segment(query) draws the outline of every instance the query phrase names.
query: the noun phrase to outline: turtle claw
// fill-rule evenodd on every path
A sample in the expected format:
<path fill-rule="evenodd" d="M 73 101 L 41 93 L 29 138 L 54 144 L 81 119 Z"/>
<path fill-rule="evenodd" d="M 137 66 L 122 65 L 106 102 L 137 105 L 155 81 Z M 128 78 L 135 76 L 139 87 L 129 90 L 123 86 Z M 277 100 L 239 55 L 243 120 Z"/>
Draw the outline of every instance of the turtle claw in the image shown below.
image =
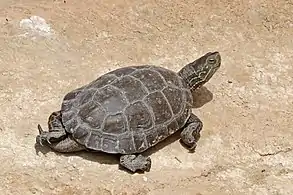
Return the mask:
<path fill-rule="evenodd" d="M 38 127 L 39 134 L 41 135 L 44 131 L 41 126 L 39 123 L 37 127 Z"/>
<path fill-rule="evenodd" d="M 46 138 L 47 143 L 51 145 L 51 141 L 50 143 L 49 138 Z"/>
<path fill-rule="evenodd" d="M 42 147 L 43 145 L 41 136 L 44 131 L 43 130 L 40 124 L 37 125 L 37 126 L 39 133 L 40 134 L 36 136 L 36 143 L 40 144 Z"/>
<path fill-rule="evenodd" d="M 197 143 L 192 144 L 194 145 L 188 146 L 187 145 L 187 149 L 190 151 L 188 152 L 194 152 L 197 146 Z"/>
<path fill-rule="evenodd" d="M 39 133 L 40 134 L 36 136 L 36 142 L 41 145 L 43 146 L 45 144 L 52 145 L 52 142 L 57 142 L 63 139 L 66 135 L 65 129 L 49 129 L 49 131 L 44 131 L 40 124 L 37 125 L 37 126 Z"/>
<path fill-rule="evenodd" d="M 36 142 L 42 146 L 44 145 L 44 141 L 45 142 L 49 144 L 51 144 L 50 139 L 49 141 L 49 137 L 47 137 L 41 134 L 42 135 L 37 135 L 36 140 Z"/>
<path fill-rule="evenodd" d="M 43 141 L 41 140 L 43 140 L 40 135 L 37 135 L 36 139 L 36 143 L 41 145 L 42 147 L 43 145 Z"/>
<path fill-rule="evenodd" d="M 43 134 L 47 134 L 46 133 L 42 128 L 40 124 L 38 124 L 37 128 L 38 126 L 39 135 L 37 135 L 36 142 L 40 144 L 42 146 L 43 146 L 43 142 L 45 141 L 49 144 L 51 144 L 51 143 L 48 136 L 47 136 Z"/>

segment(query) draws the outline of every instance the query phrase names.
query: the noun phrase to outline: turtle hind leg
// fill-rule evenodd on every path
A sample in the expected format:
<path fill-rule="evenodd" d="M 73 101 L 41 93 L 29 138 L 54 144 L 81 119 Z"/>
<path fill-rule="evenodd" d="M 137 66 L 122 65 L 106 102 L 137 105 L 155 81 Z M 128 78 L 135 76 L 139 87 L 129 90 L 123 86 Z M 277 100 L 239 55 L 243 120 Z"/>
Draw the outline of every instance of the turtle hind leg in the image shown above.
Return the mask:
<path fill-rule="evenodd" d="M 43 145 L 45 143 L 51 144 L 51 142 L 57 142 L 62 140 L 66 138 L 67 137 L 67 133 L 66 133 L 65 129 L 50 129 L 48 132 L 43 130 L 41 126 L 38 124 L 39 135 L 37 135 L 36 142 L 41 145 Z"/>
<path fill-rule="evenodd" d="M 194 151 L 197 146 L 197 141 L 199 140 L 200 136 L 200 131 L 202 130 L 203 126 L 203 124 L 199 118 L 193 114 L 192 113 L 186 124 L 184 128 L 181 133 L 181 142 L 186 148 L 192 152 L 193 151 Z"/>
<path fill-rule="evenodd" d="M 63 153 L 75 152 L 82 151 L 86 149 L 85 146 L 82 145 L 78 143 L 74 140 L 73 140 L 71 136 L 69 136 L 64 139 L 58 142 L 56 142 L 49 144 L 49 147 L 53 149 L 55 151 Z"/>
<path fill-rule="evenodd" d="M 138 155 L 131 154 L 133 155 L 122 155 L 120 158 L 120 165 L 132 172 L 134 173 L 135 172 L 140 171 L 145 172 L 143 171 L 149 172 L 151 167 L 151 159 L 150 157 L 146 157 L 140 154 Z"/>
<path fill-rule="evenodd" d="M 67 137 L 67 134 L 64 127 L 62 123 L 62 119 L 61 112 L 59 111 L 55 112 L 54 112 L 49 116 L 48 123 L 48 127 L 49 131 L 48 132 L 43 130 L 41 126 L 38 123 L 38 128 L 39 134 L 36 139 L 36 142 L 42 145 L 47 142 L 48 143 L 61 141 Z"/>
<path fill-rule="evenodd" d="M 63 129 L 64 127 L 62 123 L 62 116 L 61 111 L 56 111 L 54 112 L 49 116 L 48 121 L 48 127 L 49 131 L 55 131 L 59 129 Z"/>
<path fill-rule="evenodd" d="M 58 152 L 73 152 L 80 151 L 85 149 L 85 147 L 76 142 L 72 137 L 68 135 L 63 125 L 62 124 L 60 111 L 56 112 L 53 112 L 50 116 L 48 122 L 49 131 L 44 131 L 40 125 L 38 125 L 39 135 L 36 136 L 36 143 L 42 145 L 46 144 L 48 146 L 52 149 Z"/>
<path fill-rule="evenodd" d="M 70 136 L 66 134 L 65 129 L 58 131 L 48 131 L 50 132 L 43 131 L 40 125 L 38 125 L 39 131 L 39 135 L 37 135 L 36 140 L 37 143 L 41 145 L 45 145 L 44 144 L 48 146 L 55 151 L 64 153 L 81 151 L 86 149 L 85 146 L 82 145 L 78 143 Z"/>

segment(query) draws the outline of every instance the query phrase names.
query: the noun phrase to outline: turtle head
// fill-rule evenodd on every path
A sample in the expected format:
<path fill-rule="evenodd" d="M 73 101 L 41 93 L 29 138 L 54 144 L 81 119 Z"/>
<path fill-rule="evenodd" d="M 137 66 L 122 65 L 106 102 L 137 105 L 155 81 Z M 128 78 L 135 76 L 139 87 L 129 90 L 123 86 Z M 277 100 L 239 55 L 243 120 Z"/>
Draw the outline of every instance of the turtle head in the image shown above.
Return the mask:
<path fill-rule="evenodd" d="M 219 68 L 221 64 L 221 57 L 219 52 L 210 52 L 205 54 L 205 55 L 185 66 L 180 70 L 178 74 L 185 80 L 191 89 L 195 89 L 200 87 L 210 80 L 210 79 Z"/>

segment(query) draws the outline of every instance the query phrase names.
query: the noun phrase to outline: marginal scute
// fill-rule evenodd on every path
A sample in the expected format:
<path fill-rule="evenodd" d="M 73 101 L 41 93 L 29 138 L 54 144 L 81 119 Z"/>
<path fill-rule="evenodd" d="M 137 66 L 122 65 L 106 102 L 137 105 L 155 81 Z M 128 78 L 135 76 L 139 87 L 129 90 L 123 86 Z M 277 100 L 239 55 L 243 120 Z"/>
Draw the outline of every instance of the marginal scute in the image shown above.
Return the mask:
<path fill-rule="evenodd" d="M 145 131 L 146 140 L 147 140 L 149 147 L 153 146 L 157 143 L 158 139 L 158 132 L 156 128 L 155 128 Z"/>
<path fill-rule="evenodd" d="M 102 145 L 102 149 L 103 151 L 107 151 L 109 153 L 117 153 L 118 151 L 118 147 L 117 136 L 115 135 L 113 135 L 105 133 L 103 134 Z"/>
<path fill-rule="evenodd" d="M 185 97 L 186 101 L 186 103 L 190 104 L 188 105 L 191 106 L 193 105 L 193 98 L 192 94 L 190 90 L 183 90 L 183 93 Z"/>
<path fill-rule="evenodd" d="M 191 111 L 190 109 L 184 109 L 183 113 L 176 118 L 177 123 L 179 128 L 182 128 L 185 124 L 190 115 Z"/>
<path fill-rule="evenodd" d="M 139 130 L 141 131 L 137 131 L 133 132 L 133 137 L 136 151 L 139 152 L 141 152 L 147 149 L 148 148 L 148 144 L 146 138 L 144 134 L 144 130 Z"/>
<path fill-rule="evenodd" d="M 118 141 L 118 145 L 119 153 L 124 154 L 130 154 L 136 152 L 135 147 L 133 141 L 133 139 L 132 132 L 129 131 L 120 135 L 119 136 Z"/>
<path fill-rule="evenodd" d="M 80 88 L 76 89 L 66 94 L 63 99 L 65 101 L 72 100 L 76 98 L 78 94 L 82 91 L 83 88 Z"/>
<path fill-rule="evenodd" d="M 62 105 L 61 107 L 61 111 L 67 111 L 71 109 L 73 108 L 71 107 L 73 107 L 75 103 L 78 98 L 77 97 L 81 92 L 82 94 L 83 87 L 82 87 L 80 88 L 79 88 L 68 93 L 67 93 L 63 99 Z"/>
<path fill-rule="evenodd" d="M 174 120 L 168 125 L 167 130 L 169 135 L 171 135 L 176 132 L 179 128 L 178 124 L 176 120 Z"/>
<path fill-rule="evenodd" d="M 159 142 L 163 140 L 169 136 L 168 128 L 164 125 L 161 125 L 157 127 L 158 136 L 157 138 L 157 142 Z"/>
<path fill-rule="evenodd" d="M 96 150 L 100 150 L 102 149 L 101 144 L 102 146 L 102 140 L 104 135 L 101 132 L 97 131 L 91 131 L 89 138 L 87 141 L 86 143 L 85 141 L 85 146 L 90 149 Z"/>
<path fill-rule="evenodd" d="M 154 68 L 150 65 L 144 65 L 142 66 L 132 66 L 130 67 L 137 69 L 135 70 L 146 69 L 144 70 L 148 69 L 150 69 Z"/>
<path fill-rule="evenodd" d="M 98 89 L 107 85 L 114 81 L 114 80 L 118 78 L 115 75 L 107 73 L 107 74 L 101 76 L 87 85 L 86 88 L 89 89 Z"/>
<path fill-rule="evenodd" d="M 126 75 L 128 75 L 137 69 L 133 68 L 134 67 L 125 67 L 121 69 L 119 70 L 121 71 L 117 71 L 115 70 L 108 73 L 110 74 L 114 74 L 118 77 L 122 77 Z"/>

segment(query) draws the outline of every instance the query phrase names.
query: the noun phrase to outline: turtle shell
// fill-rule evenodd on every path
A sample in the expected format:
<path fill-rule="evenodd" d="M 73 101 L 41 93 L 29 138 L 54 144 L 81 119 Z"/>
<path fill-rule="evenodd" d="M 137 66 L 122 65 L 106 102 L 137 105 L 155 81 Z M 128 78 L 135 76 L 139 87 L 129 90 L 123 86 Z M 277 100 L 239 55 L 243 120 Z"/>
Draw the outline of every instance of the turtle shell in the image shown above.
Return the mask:
<path fill-rule="evenodd" d="M 190 115 L 192 102 L 192 97 L 191 92 L 186 83 L 176 73 L 165 68 L 145 65 L 146 66 L 134 66 L 117 69 L 101 76 L 89 84 L 84 86 L 69 93 L 64 97 L 61 110 L 62 116 L 62 122 L 67 132 L 71 134 L 76 141 L 90 149 L 111 153 L 130 154 L 142 152 L 163 140 L 184 126 Z"/>

